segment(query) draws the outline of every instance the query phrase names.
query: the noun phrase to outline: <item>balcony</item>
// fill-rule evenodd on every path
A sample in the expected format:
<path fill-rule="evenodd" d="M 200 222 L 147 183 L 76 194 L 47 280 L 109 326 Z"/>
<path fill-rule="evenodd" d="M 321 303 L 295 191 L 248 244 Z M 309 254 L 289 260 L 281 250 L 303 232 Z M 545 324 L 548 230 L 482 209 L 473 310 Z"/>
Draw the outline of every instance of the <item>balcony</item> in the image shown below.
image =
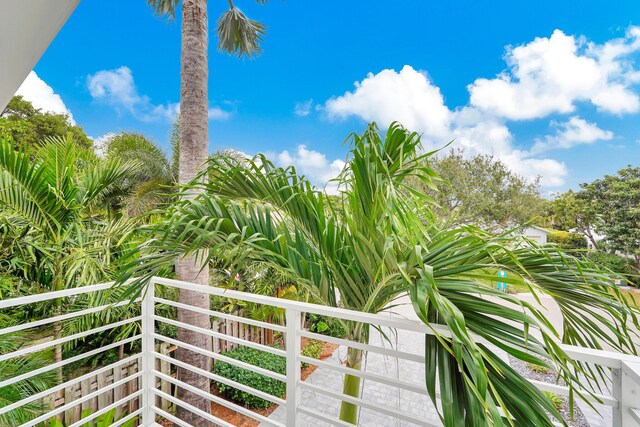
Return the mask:
<path fill-rule="evenodd" d="M 10 378 L 0 378 L 0 388 L 19 384 L 28 379 L 78 363 L 105 352 L 124 346 L 130 349 L 129 354 L 117 361 L 97 368 L 0 408 L 0 416 L 37 402 L 44 402 L 49 406 L 20 427 L 47 425 L 52 418 L 64 418 L 68 427 L 83 426 L 115 411 L 113 427 L 132 425 L 151 426 L 190 426 L 175 416 L 175 406 L 180 406 L 220 426 L 234 426 L 231 422 L 191 406 L 175 397 L 175 389 L 180 387 L 207 399 L 215 406 L 255 421 L 253 425 L 284 426 L 350 425 L 338 419 L 341 400 L 360 407 L 360 425 L 442 426 L 435 409 L 426 393 L 424 381 L 424 355 L 419 353 L 421 340 L 433 331 L 423 323 L 398 316 L 380 314 L 376 315 L 210 287 L 206 288 L 190 283 L 154 277 L 142 298 L 110 300 L 104 295 L 116 295 L 108 283 L 0 301 L 0 310 L 28 309 L 30 305 L 63 300 L 71 302 L 82 297 L 94 296 L 101 304 L 10 327 L 0 330 L 0 337 L 107 313 L 117 308 L 128 307 L 126 318 L 102 316 L 109 322 L 56 339 L 30 343 L 10 352 L 0 353 L 0 363 L 45 351 L 59 345 L 84 339 L 95 334 L 126 327 L 130 332 L 127 336 L 100 348 L 90 350 Z M 591 393 L 590 401 L 599 414 L 592 410 L 590 425 L 640 427 L 640 358 L 612 352 L 565 346 L 565 351 L 575 360 L 601 369 L 603 388 Z M 233 314 L 185 306 L 166 297 L 167 292 L 157 292 L 161 288 L 166 291 L 180 289 L 204 292 L 215 297 L 272 307 L 282 313 L 284 322 L 275 323 L 240 317 Z M 211 358 L 215 363 L 222 362 L 280 381 L 286 385 L 286 397 L 280 398 L 211 372 L 196 368 L 175 359 L 171 351 L 176 348 L 184 348 Z M 311 314 L 374 325 L 368 345 L 311 332 L 303 327 L 304 316 Z M 216 393 L 204 392 L 182 382 L 173 374 L 178 367 L 206 377 L 214 382 L 235 388 L 273 403 L 269 411 L 253 411 Z M 223 355 L 219 350 L 222 345 L 226 348 L 242 346 L 284 357 L 287 371 L 282 374 Z M 167 315 L 171 308 L 182 308 L 210 316 L 213 321 L 228 321 L 237 326 L 225 331 L 194 328 Z M 186 329 L 212 337 L 214 352 L 184 343 L 164 332 L 160 325 Z M 302 342 L 313 339 L 332 344 L 335 351 L 331 357 L 321 360 L 301 354 Z M 346 347 L 360 348 L 367 355 L 364 369 L 360 372 L 346 367 L 340 361 Z M 343 395 L 341 380 L 345 373 L 363 378 L 364 386 L 359 398 Z M 563 396 L 569 395 L 569 389 L 563 385 L 531 380 L 539 389 Z M 261 344 L 256 337 L 264 336 L 265 330 L 281 336 L 283 348 Z M 318 367 L 303 381 L 301 369 L 303 363 Z M 579 401 L 580 409 L 588 410 L 589 404 Z"/>

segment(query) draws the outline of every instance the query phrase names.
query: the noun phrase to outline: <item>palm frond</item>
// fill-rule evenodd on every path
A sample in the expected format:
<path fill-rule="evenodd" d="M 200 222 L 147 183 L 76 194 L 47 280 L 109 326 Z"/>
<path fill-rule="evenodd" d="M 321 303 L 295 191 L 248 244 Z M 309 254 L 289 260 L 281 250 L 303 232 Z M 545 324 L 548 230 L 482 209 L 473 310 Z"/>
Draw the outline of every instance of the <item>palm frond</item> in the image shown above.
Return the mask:
<path fill-rule="evenodd" d="M 266 27 L 261 23 L 250 19 L 241 11 L 237 7 L 232 7 L 231 9 L 223 13 L 218 20 L 218 49 L 231 55 L 251 57 L 261 52 L 261 48 L 260 44 L 266 34 Z"/>

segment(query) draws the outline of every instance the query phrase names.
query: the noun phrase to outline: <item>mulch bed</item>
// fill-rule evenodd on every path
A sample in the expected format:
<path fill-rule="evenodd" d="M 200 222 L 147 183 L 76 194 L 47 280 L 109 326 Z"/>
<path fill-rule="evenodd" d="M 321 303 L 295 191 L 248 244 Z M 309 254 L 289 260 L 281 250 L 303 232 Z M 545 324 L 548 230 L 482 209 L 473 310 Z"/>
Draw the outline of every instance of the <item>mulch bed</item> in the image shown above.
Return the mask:
<path fill-rule="evenodd" d="M 517 372 L 525 378 L 552 384 L 564 385 L 562 379 L 558 379 L 557 372 L 553 370 L 549 370 L 546 372 L 535 372 L 528 368 L 527 364 L 520 360 L 509 356 L 509 364 Z M 563 404 L 559 411 L 563 418 L 570 427 L 590 427 L 590 425 L 583 413 L 574 401 L 574 418 L 571 419 L 568 402 L 568 398 L 562 396 Z"/>

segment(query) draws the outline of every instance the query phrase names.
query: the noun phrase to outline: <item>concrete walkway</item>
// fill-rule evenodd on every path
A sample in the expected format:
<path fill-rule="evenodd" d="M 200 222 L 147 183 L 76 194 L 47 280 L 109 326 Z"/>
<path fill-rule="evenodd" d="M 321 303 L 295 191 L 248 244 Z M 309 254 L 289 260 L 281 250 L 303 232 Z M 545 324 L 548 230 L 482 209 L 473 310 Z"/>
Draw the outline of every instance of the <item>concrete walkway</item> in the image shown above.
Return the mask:
<path fill-rule="evenodd" d="M 367 401 L 380 404 L 405 414 L 409 414 L 434 425 L 440 425 L 436 410 L 426 394 L 418 394 L 369 380 L 364 382 L 362 398 Z M 383 375 L 424 386 L 425 382 L 424 366 L 414 362 L 392 358 L 370 352 L 366 361 L 366 371 Z M 388 348 L 392 347 L 405 352 L 422 355 L 424 351 L 424 335 L 407 331 L 400 331 L 393 333 L 388 329 L 384 331 L 392 342 L 386 339 L 377 331 L 372 329 L 370 344 Z M 302 396 L 303 405 L 338 419 L 340 407 L 340 400 L 325 395 L 303 389 Z M 394 418 L 363 407 L 360 414 L 360 425 L 370 427 L 397 427 L 412 426 L 416 424 Z M 340 393 L 342 389 L 342 374 L 325 368 L 320 367 L 305 381 Z M 541 308 L 530 294 L 519 294 L 520 298 L 543 309 L 551 323 L 560 331 L 562 330 L 562 318 L 559 309 L 551 297 L 541 297 Z M 592 427 L 607 427 L 611 425 L 611 408 L 598 405 L 599 414 L 584 403 L 579 405 Z M 410 304 L 406 304 L 394 308 L 390 316 L 398 316 L 418 320 Z M 335 364 L 341 364 L 346 357 L 346 348 L 340 346 L 333 355 L 324 361 Z M 300 426 L 328 426 L 332 425 L 304 415 L 300 419 Z M 271 414 L 270 418 L 285 423 L 285 408 L 279 408 Z M 506 353 L 496 349 L 503 359 L 508 360 Z M 398 302 L 409 303 L 407 298 Z"/>

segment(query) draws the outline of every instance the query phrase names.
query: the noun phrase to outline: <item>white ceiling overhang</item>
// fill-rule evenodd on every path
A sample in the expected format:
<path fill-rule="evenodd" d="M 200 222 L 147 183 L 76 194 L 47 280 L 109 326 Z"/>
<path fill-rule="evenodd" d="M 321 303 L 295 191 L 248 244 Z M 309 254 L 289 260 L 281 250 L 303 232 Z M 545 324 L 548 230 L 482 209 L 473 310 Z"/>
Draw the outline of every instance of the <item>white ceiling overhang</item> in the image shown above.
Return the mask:
<path fill-rule="evenodd" d="M 0 112 L 2 111 L 65 23 L 78 4 L 80 0 L 20 0 L 14 1 L 0 0 Z"/>

